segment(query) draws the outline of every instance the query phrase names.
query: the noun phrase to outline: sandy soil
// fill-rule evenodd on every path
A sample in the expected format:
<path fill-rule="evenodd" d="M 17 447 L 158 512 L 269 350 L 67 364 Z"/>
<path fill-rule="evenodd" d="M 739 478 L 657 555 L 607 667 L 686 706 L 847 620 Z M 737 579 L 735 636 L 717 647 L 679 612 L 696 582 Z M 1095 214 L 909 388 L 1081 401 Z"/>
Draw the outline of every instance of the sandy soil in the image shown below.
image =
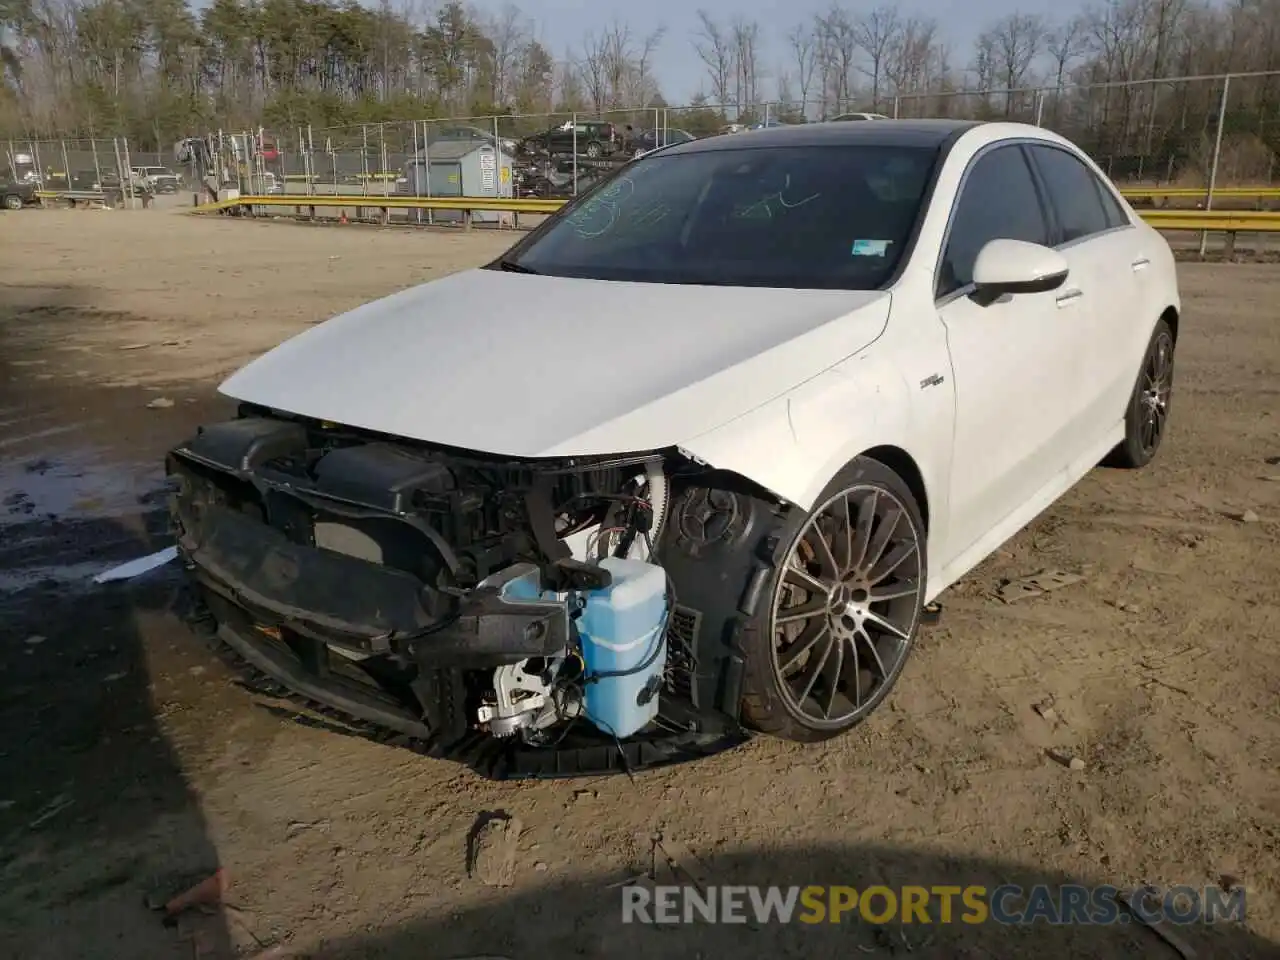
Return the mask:
<path fill-rule="evenodd" d="M 313 957 L 666 956 L 1176 957 L 1174 950 L 1145 927 L 685 927 L 669 930 L 620 925 L 617 882 L 645 869 L 658 836 L 690 847 L 717 883 L 1138 883 L 1247 886 L 1248 926 L 1178 931 L 1204 957 L 1280 957 L 1280 464 L 1276 304 L 1280 278 L 1274 265 L 1185 265 L 1185 308 L 1172 432 L 1157 463 L 1138 474 L 1098 471 L 946 596 L 943 624 L 924 634 L 889 704 L 851 736 L 809 748 L 764 739 L 694 766 L 590 782 L 505 784 L 482 781 L 463 769 L 300 724 L 290 711 L 244 692 L 187 632 L 172 610 L 178 580 L 170 569 L 129 585 L 91 587 L 87 575 L 166 543 L 159 466 L 165 448 L 226 409 L 212 394 L 217 377 L 299 329 L 368 299 L 484 261 L 512 237 L 204 220 L 158 212 L 32 212 L 0 218 L 0 923 L 14 956 L 42 959 L 216 957 L 277 943 Z M 466 872 L 467 839 L 477 818 L 501 810 L 523 821 L 513 887 L 489 887 Z M 143 899 L 223 866 L 232 908 L 167 929 Z M 1047 567 L 1084 575 L 1081 583 L 1008 605 L 993 596 L 1002 582 Z M 1086 763 L 1073 771 L 1045 758 L 1046 747 L 1067 748 Z M 1052 697 L 1056 724 L 1032 707 Z"/>

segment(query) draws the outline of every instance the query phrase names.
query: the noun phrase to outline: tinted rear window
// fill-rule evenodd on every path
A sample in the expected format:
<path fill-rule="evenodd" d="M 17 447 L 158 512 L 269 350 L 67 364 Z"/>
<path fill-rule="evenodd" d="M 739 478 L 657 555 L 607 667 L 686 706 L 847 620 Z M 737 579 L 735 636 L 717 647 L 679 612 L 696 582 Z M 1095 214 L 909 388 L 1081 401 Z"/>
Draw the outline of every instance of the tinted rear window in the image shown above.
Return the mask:
<path fill-rule="evenodd" d="M 652 156 L 629 165 L 509 257 L 525 269 L 549 275 L 623 281 L 806 288 L 875 289 L 893 275 L 923 201 L 938 152 L 936 147 L 849 146 L 739 149 Z"/>

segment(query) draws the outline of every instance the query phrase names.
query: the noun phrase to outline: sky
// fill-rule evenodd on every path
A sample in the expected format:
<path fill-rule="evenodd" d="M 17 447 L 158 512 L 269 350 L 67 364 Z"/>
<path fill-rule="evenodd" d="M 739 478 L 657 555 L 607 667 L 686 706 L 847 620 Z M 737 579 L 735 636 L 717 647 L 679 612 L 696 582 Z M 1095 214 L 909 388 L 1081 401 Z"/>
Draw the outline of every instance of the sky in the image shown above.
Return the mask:
<path fill-rule="evenodd" d="M 637 38 L 665 25 L 667 32 L 655 58 L 655 72 L 665 99 L 674 106 L 686 103 L 701 89 L 710 92 L 705 71 L 693 48 L 692 37 L 698 30 L 697 9 L 705 9 L 715 20 L 726 23 L 736 15 L 759 22 L 765 45 L 761 63 L 773 77 L 780 68 L 793 71 L 786 36 L 794 26 L 830 9 L 830 0 L 644 0 L 638 3 L 621 0 L 601 0 L 584 4 L 575 0 L 515 0 L 520 10 L 536 23 L 536 33 L 558 59 L 564 57 L 568 48 L 580 48 L 585 33 L 605 29 L 613 20 L 626 24 Z M 932 16 L 952 49 L 952 61 L 958 69 L 969 63 L 974 40 L 986 25 L 1014 12 L 1034 13 L 1053 20 L 1080 8 L 1078 0 L 1054 3 L 1049 0 L 972 0 L 968 3 L 922 2 L 899 4 L 902 15 Z M 507 0 L 471 0 L 480 14 L 496 14 Z M 884 0 L 846 0 L 841 4 L 853 13 L 872 8 Z M 774 85 L 769 80 L 763 88 L 772 97 Z"/>

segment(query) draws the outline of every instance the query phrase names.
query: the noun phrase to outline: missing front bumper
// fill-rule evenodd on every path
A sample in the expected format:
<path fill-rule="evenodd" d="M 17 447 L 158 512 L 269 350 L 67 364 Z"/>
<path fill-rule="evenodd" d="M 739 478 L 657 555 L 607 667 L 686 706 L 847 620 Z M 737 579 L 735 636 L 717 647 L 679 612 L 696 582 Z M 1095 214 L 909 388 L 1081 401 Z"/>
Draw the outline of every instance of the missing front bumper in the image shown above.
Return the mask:
<path fill-rule="evenodd" d="M 562 602 L 504 599 L 500 571 L 511 571 L 512 557 L 540 556 L 538 530 L 554 522 L 544 481 L 517 464 L 490 492 L 495 508 L 527 511 L 532 534 L 488 525 L 457 476 L 472 468 L 487 477 L 497 467 L 413 454 L 376 443 L 335 447 L 305 469 L 296 466 L 309 452 L 306 431 L 298 424 L 247 418 L 207 430 L 171 458 L 179 546 L 208 614 L 200 630 L 218 637 L 217 648 L 261 683 L 250 688 L 303 702 L 308 712 L 340 720 L 332 729 L 405 745 L 430 756 L 459 760 L 491 778 L 556 777 L 629 771 L 689 760 L 735 746 L 747 738 L 733 717 L 696 708 L 697 701 L 678 693 L 665 699 L 655 727 L 620 742 L 583 723 L 567 722 L 551 746 L 497 738 L 477 729 L 476 708 L 495 667 L 536 658 L 553 658 L 574 645 L 567 607 Z M 544 551 L 543 585 L 580 582 L 584 572 Z M 320 526 L 358 529 L 372 535 L 380 550 L 359 551 L 359 536 L 335 539 Z M 558 494 L 557 502 L 605 483 L 589 478 Z M 410 492 L 434 491 L 424 504 L 408 502 Z M 471 549 L 470 564 L 458 564 L 457 544 Z M 540 512 L 522 483 L 546 500 Z M 502 528 L 500 545 L 479 541 Z M 481 583 L 464 593 L 453 584 Z"/>
<path fill-rule="evenodd" d="M 563 603 L 503 599 L 500 585 L 482 586 L 460 598 L 452 611 L 429 610 L 422 581 L 407 572 L 319 548 L 295 544 L 274 528 L 224 507 L 207 507 L 198 531 L 186 530 L 180 541 L 181 552 L 198 580 L 212 591 L 266 623 L 282 623 L 361 654 L 393 654 L 430 666 L 489 667 L 561 653 L 571 641 L 568 611 Z"/>
<path fill-rule="evenodd" d="M 254 679 L 267 678 L 285 690 L 259 691 L 293 700 L 307 713 L 321 715 L 320 725 L 336 734 L 357 735 L 383 744 L 388 740 L 431 758 L 455 761 L 490 779 L 553 779 L 628 773 L 700 759 L 739 746 L 749 738 L 745 730 L 725 716 L 701 714 L 668 700 L 660 727 L 620 742 L 579 723 L 566 729 L 551 747 L 532 746 L 517 738 L 496 738 L 473 729 L 465 718 L 463 670 L 420 671 L 413 686 L 423 708 L 418 712 L 386 695 L 316 667 L 315 661 L 253 626 L 252 618 L 242 609 L 206 589 L 191 620 L 198 632 L 212 635 Z"/>

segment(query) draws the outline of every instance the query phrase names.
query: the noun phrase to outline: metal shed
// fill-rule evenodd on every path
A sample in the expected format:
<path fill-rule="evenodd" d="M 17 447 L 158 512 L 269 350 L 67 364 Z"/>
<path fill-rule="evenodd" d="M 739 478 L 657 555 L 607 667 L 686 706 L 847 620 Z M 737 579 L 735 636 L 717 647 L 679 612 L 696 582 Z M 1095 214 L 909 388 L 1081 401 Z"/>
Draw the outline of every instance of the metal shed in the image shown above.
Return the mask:
<path fill-rule="evenodd" d="M 405 179 L 404 192 L 413 196 L 446 197 L 458 196 L 479 197 L 511 197 L 513 193 L 512 158 L 491 144 L 482 142 L 445 140 L 434 143 L 410 157 L 406 162 L 404 172 Z M 497 211 L 474 211 L 472 218 L 474 222 L 500 222 L 507 214 Z M 461 211 L 435 211 L 432 218 L 438 221 L 461 220 Z"/>

